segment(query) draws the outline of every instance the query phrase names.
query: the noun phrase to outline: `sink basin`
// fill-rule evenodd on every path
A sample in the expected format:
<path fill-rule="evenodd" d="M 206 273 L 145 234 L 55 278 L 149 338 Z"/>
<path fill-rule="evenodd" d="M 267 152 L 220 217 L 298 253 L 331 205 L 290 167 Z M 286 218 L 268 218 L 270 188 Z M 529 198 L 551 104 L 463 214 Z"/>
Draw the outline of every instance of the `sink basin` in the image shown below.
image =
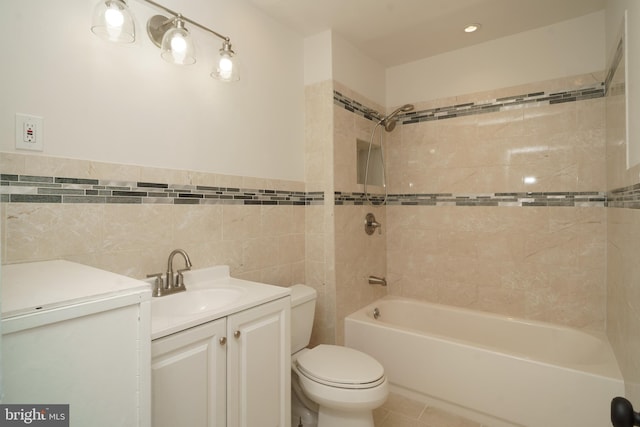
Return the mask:
<path fill-rule="evenodd" d="M 184 272 L 184 280 L 187 290 L 177 293 L 151 299 L 151 338 L 154 340 L 207 323 L 279 298 L 287 297 L 290 289 L 234 278 L 230 276 L 229 266 L 221 265 L 201 269 L 197 269 Z M 146 281 L 152 288 L 156 279 L 150 277 Z"/>
<path fill-rule="evenodd" d="M 230 304 L 241 298 L 245 291 L 237 287 L 214 287 L 202 289 L 190 290 L 162 297 L 153 298 L 151 304 L 152 317 L 177 317 L 190 316 L 217 310 Z"/>

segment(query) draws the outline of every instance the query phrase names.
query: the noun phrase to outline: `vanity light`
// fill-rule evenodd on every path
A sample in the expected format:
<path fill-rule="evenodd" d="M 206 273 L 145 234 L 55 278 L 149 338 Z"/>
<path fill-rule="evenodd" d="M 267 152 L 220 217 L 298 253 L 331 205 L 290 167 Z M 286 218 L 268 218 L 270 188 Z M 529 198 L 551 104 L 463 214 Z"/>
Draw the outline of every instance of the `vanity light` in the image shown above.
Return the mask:
<path fill-rule="evenodd" d="M 133 18 L 126 4 L 123 0 L 101 0 L 96 6 L 93 13 L 91 31 L 102 39 L 112 42 L 119 43 L 132 43 L 135 39 L 135 27 Z"/>
<path fill-rule="evenodd" d="M 534 176 L 526 176 L 522 178 L 524 179 L 523 180 L 524 184 L 529 184 L 527 185 L 534 184 L 537 182 L 537 178 Z"/>
<path fill-rule="evenodd" d="M 472 33 L 477 31 L 481 28 L 481 24 L 477 23 L 473 23 L 475 24 L 470 24 L 465 27 L 464 30 L 467 33 Z"/>
<path fill-rule="evenodd" d="M 166 17 L 162 15 L 154 15 L 147 21 L 147 33 L 153 43 L 161 49 L 161 57 L 169 62 L 180 65 L 188 65 L 196 63 L 195 49 L 192 37 L 185 26 L 185 22 L 195 26 L 213 35 L 222 40 L 222 47 L 219 51 L 219 58 L 211 76 L 221 81 L 228 82 L 239 81 L 239 75 L 238 64 L 231 46 L 230 38 L 219 33 L 151 0 L 141 0 L 169 13 L 170 17 Z M 95 10 L 91 29 L 95 34 L 108 41 L 132 43 L 135 39 L 135 25 L 124 0 L 100 0 Z"/>
<path fill-rule="evenodd" d="M 150 38 L 155 45 L 161 48 L 161 57 L 168 62 L 179 65 L 190 65 L 196 63 L 195 48 L 190 33 L 184 26 L 184 20 L 180 14 L 175 19 L 167 18 L 161 15 L 155 15 L 147 22 L 147 31 Z"/>
<path fill-rule="evenodd" d="M 232 49 L 228 39 L 223 42 L 222 48 L 220 50 L 220 56 L 216 68 L 212 71 L 211 76 L 221 81 L 228 82 L 238 81 L 239 77 L 238 66 L 237 62 L 234 58 L 235 53 Z"/>

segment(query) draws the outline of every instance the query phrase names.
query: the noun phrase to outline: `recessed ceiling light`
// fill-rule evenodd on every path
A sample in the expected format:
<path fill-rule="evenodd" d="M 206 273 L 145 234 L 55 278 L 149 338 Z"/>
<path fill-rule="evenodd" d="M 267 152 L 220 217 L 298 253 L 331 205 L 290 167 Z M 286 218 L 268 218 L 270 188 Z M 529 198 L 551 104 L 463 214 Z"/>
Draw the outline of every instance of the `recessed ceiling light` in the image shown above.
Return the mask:
<path fill-rule="evenodd" d="M 464 30 L 467 33 L 471 33 L 475 32 L 481 28 L 481 24 L 477 23 L 473 23 L 475 24 L 471 24 L 465 27 Z"/>

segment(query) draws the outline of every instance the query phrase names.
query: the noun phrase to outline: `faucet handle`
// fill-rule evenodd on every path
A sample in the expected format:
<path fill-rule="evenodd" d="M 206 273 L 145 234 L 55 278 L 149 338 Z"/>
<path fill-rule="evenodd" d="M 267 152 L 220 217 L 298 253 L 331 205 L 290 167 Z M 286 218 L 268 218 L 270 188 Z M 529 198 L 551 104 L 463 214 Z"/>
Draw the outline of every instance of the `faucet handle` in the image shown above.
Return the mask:
<path fill-rule="evenodd" d="M 154 297 L 155 296 L 160 296 L 164 287 L 163 273 L 157 273 L 153 274 L 149 274 L 148 273 L 147 278 L 151 278 L 155 277 L 153 292 Z"/>
<path fill-rule="evenodd" d="M 178 287 L 183 287 L 185 286 L 183 272 L 191 270 L 191 268 L 187 267 L 189 268 L 181 269 L 177 270 L 176 278 L 175 282 L 175 286 Z"/>

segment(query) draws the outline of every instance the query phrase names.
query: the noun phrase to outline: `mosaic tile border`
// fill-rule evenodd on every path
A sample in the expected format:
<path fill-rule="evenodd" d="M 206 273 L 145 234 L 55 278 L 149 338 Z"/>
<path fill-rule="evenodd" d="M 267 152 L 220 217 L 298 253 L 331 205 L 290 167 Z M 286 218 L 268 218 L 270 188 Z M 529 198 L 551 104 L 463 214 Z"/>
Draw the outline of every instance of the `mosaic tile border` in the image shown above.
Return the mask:
<path fill-rule="evenodd" d="M 250 189 L 143 182 L 134 182 L 46 176 L 0 174 L 0 203 L 79 203 L 104 204 L 165 204 L 188 205 L 223 204 L 244 205 L 288 205 L 299 206 L 322 205 L 326 202 L 323 191 L 305 192 L 264 189 Z M 386 205 L 425 206 L 480 206 L 519 207 L 536 206 L 559 207 L 608 207 L 640 209 L 640 183 L 608 192 L 528 192 L 473 194 L 436 193 L 432 194 L 390 194 L 387 198 Z M 363 193 L 335 192 L 335 205 L 363 205 L 367 203 Z M 375 205 L 383 204 L 383 195 L 374 194 L 369 197 Z"/>
<path fill-rule="evenodd" d="M 604 97 L 606 92 L 604 81 L 580 89 L 549 93 L 545 92 L 539 92 L 516 95 L 484 101 L 467 103 L 399 114 L 398 121 L 404 125 L 432 121 L 449 119 L 459 117 L 503 111 L 528 106 L 541 106 L 580 101 Z M 381 118 L 381 114 L 334 90 L 334 104 L 372 121 L 377 121 Z"/>
<path fill-rule="evenodd" d="M 372 121 L 376 121 L 376 122 L 382 118 L 382 114 L 373 109 L 369 108 L 355 100 L 348 97 L 336 90 L 334 90 L 334 104 L 340 106 L 349 111 L 365 118 Z"/>
<path fill-rule="evenodd" d="M 264 189 L 247 189 L 222 187 L 187 185 L 178 185 L 163 183 L 115 181 L 107 180 L 4 174 L 0 174 L 0 201 L 4 203 L 86 203 L 109 204 L 183 204 L 193 205 L 204 204 L 274 205 L 285 205 L 304 206 L 324 203 L 324 192 L 300 192 Z"/>
<path fill-rule="evenodd" d="M 607 207 L 607 192 L 593 192 L 538 192 L 506 193 L 468 194 L 438 193 L 434 194 L 388 194 L 386 204 L 390 206 L 480 206 L 513 207 Z M 349 193 L 335 192 L 335 205 L 363 205 L 367 202 L 363 193 Z M 382 203 L 383 197 L 379 195 L 369 195 L 374 206 Z"/>
<path fill-rule="evenodd" d="M 640 183 L 634 185 L 620 188 L 613 190 L 608 193 L 608 206 L 611 207 L 617 208 L 640 209 Z"/>

